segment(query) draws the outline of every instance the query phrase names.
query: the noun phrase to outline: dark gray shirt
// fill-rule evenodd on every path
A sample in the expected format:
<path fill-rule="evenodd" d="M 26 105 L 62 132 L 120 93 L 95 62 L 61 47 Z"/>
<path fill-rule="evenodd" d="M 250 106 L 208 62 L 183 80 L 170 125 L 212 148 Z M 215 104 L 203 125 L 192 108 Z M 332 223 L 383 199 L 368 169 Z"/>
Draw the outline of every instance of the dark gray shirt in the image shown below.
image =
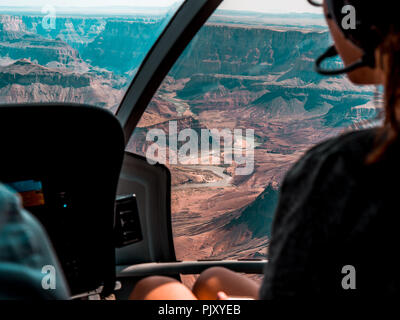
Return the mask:
<path fill-rule="evenodd" d="M 398 294 L 400 289 L 399 237 L 400 233 L 400 160 L 398 143 L 392 146 L 384 160 L 372 165 L 366 165 L 364 160 L 375 144 L 376 128 L 349 133 L 327 141 L 311 149 L 288 173 L 282 185 L 279 203 L 274 220 L 269 251 L 269 263 L 266 268 L 264 281 L 260 293 L 261 299 L 269 299 L 287 297 L 295 297 L 341 295 L 387 295 Z M 343 278 L 352 274 L 345 266 L 355 267 L 355 289 L 344 289 L 343 283 L 353 285 L 353 278 Z"/>

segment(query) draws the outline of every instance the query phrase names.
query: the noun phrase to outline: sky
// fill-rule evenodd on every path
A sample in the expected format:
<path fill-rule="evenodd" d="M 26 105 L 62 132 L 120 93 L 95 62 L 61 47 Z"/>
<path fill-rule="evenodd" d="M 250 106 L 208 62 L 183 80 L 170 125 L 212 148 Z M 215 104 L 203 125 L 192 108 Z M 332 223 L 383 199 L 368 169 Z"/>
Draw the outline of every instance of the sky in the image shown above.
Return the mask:
<path fill-rule="evenodd" d="M 182 0 L 0 0 L 0 6 L 8 6 L 13 7 L 17 6 L 32 7 L 42 7 L 47 5 L 51 5 L 57 7 L 96 7 L 119 6 L 150 7 L 161 7 L 170 6 L 177 1 L 182 3 Z M 320 13 L 321 9 L 315 8 L 308 4 L 307 0 L 225 0 L 219 9 L 233 10 L 254 11 L 276 13 L 303 12 L 311 12 Z"/>
<path fill-rule="evenodd" d="M 272 13 L 279 13 L 300 12 L 317 13 L 321 13 L 321 9 L 313 7 L 309 4 L 307 0 L 225 0 L 220 7 L 220 9 L 240 10 L 251 11 L 256 11 Z"/>

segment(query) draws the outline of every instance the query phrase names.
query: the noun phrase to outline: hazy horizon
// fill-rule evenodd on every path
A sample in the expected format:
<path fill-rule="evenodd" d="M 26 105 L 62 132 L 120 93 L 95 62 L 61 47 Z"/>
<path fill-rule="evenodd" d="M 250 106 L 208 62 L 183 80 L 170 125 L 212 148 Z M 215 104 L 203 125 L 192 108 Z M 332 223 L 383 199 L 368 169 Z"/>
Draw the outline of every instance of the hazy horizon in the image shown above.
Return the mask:
<path fill-rule="evenodd" d="M 62 0 L 39 0 L 35 1 L 21 0 L 0 0 L 0 7 L 6 8 L 27 9 L 25 10 L 40 8 L 49 5 L 53 6 L 62 10 L 70 9 L 88 9 L 94 12 L 109 8 L 158 8 L 170 7 L 181 3 L 184 1 L 168 0 L 115 0 L 111 1 L 107 0 L 72 0 L 68 1 Z M 268 1 L 264 0 L 251 0 L 245 3 L 241 0 L 230 0 L 222 3 L 218 9 L 222 10 L 249 11 L 267 13 L 321 13 L 320 9 L 312 7 L 306 0 L 281 0 L 277 1 L 273 0 Z"/>

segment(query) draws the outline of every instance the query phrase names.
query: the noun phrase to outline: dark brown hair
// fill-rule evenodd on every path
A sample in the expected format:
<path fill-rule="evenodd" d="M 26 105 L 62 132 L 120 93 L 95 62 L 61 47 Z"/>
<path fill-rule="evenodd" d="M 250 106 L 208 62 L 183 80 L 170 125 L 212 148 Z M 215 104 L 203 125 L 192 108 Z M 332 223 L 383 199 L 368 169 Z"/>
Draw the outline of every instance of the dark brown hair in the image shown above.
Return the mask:
<path fill-rule="evenodd" d="M 400 133 L 400 126 L 399 122 L 400 110 L 400 33 L 395 26 L 391 26 L 379 48 L 380 50 L 380 54 L 382 58 L 380 62 L 381 66 L 384 66 L 385 74 L 385 84 L 383 101 L 384 105 L 384 122 L 377 135 L 374 148 L 367 157 L 366 162 L 368 164 L 373 164 L 383 159 L 391 146 L 399 139 Z"/>

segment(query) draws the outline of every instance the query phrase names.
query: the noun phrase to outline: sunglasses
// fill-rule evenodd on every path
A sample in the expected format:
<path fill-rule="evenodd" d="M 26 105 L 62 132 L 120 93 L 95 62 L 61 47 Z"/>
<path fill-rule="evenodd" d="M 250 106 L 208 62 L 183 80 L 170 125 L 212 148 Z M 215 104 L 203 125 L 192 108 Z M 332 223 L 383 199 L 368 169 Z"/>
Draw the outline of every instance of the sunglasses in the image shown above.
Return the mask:
<path fill-rule="evenodd" d="M 317 7 L 323 7 L 323 1 L 325 0 L 307 0 L 312 6 Z M 328 19 L 332 19 L 333 16 L 331 12 L 332 12 L 331 7 L 331 2 L 328 2 L 328 13 L 326 14 L 326 18 Z"/>
<path fill-rule="evenodd" d="M 322 7 L 323 5 L 323 0 L 306 0 L 313 6 L 318 7 Z"/>

